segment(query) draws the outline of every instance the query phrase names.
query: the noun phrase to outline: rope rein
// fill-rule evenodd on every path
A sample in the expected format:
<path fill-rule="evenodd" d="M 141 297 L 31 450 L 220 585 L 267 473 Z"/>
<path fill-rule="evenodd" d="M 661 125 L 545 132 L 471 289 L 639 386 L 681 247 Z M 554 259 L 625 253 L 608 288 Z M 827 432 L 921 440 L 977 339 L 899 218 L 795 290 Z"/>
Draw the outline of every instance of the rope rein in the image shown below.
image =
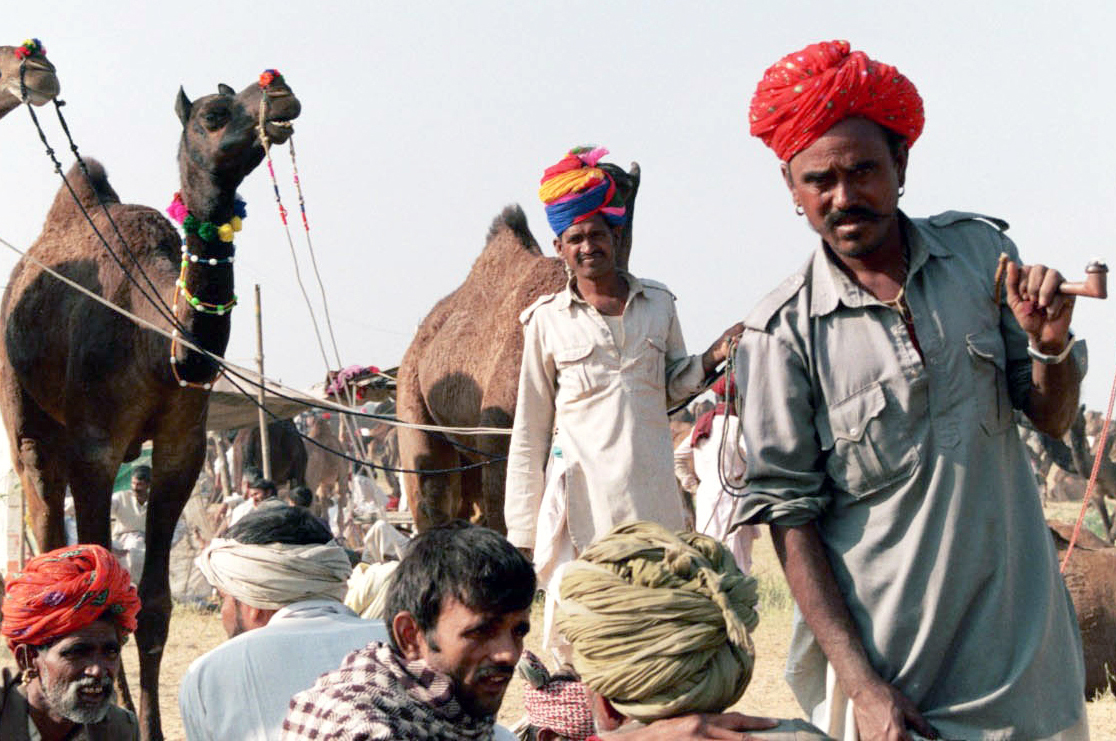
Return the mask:
<path fill-rule="evenodd" d="M 272 183 L 275 200 L 295 269 L 296 280 L 308 309 L 322 359 L 327 369 L 330 365 L 314 311 L 301 276 L 297 255 L 288 224 L 288 211 L 283 204 L 277 180 L 275 174 L 270 150 L 271 144 L 266 132 L 266 118 L 268 105 L 266 91 L 261 98 L 259 113 L 259 135 L 265 154 L 267 167 Z"/>
<path fill-rule="evenodd" d="M 1116 404 L 1116 376 L 1114 376 L 1105 419 L 1097 443 L 1097 447 L 1091 472 L 1084 494 L 1082 506 L 1077 519 L 1068 545 L 1060 567 L 1060 573 L 1064 574 L 1071 554 L 1074 549 L 1082 527 L 1084 519 L 1094 491 L 1102 461 L 1113 415 L 1114 404 Z"/>

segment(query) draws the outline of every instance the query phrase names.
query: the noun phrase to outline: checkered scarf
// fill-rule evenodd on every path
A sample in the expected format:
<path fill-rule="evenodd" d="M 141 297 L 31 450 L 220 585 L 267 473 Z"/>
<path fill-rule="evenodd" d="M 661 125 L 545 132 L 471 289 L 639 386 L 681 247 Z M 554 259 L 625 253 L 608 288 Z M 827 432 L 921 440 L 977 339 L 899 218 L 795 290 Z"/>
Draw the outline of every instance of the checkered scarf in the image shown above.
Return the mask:
<path fill-rule="evenodd" d="M 474 718 L 465 712 L 454 697 L 452 680 L 449 676 L 435 671 L 420 660 L 408 662 L 385 643 L 374 642 L 349 654 L 338 669 L 321 676 L 312 688 L 296 694 L 292 699 L 283 727 L 282 741 L 368 741 L 398 739 L 421 741 L 490 741 L 493 737 L 494 717 Z"/>

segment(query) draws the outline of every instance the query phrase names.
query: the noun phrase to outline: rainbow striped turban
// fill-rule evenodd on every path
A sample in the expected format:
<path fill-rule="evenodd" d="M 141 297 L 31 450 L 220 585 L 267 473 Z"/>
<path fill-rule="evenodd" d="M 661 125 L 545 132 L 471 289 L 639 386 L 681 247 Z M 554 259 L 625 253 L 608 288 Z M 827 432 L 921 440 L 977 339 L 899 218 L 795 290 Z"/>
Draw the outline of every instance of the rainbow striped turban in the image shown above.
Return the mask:
<path fill-rule="evenodd" d="M 612 176 L 597 166 L 598 161 L 609 151 L 602 147 L 575 147 L 558 163 L 546 169 L 540 183 L 539 196 L 544 204 L 549 223 L 556 234 L 560 235 L 572 225 L 583 221 L 598 213 L 602 215 L 609 224 L 615 226 L 623 225 L 626 218 L 626 208 Z"/>
<path fill-rule="evenodd" d="M 908 145 L 913 145 L 922 131 L 925 119 L 922 100 L 913 84 L 894 67 L 871 59 L 862 51 L 852 52 L 848 42 L 839 40 L 814 44 L 788 55 L 767 69 L 751 101 L 749 116 L 751 134 L 758 137 L 785 162 L 812 144 L 837 123 L 853 116 L 866 118 L 905 137 Z"/>
<path fill-rule="evenodd" d="M 129 574 L 105 548 L 97 545 L 75 545 L 50 551 L 28 561 L 23 571 L 8 582 L 2 609 L 2 633 L 12 651 L 19 644 L 42 645 L 80 629 L 105 616 L 110 617 L 123 632 L 135 631 L 140 602 Z"/>

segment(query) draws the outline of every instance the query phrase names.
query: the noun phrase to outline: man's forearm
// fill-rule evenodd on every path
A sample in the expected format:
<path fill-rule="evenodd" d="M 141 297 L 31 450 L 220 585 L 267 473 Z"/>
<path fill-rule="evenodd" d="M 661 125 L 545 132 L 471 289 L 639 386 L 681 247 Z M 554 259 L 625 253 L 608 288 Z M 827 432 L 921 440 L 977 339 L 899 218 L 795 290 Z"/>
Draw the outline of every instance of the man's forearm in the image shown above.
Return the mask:
<path fill-rule="evenodd" d="M 1039 430 L 1054 437 L 1061 437 L 1069 427 L 1077 411 L 1080 385 L 1080 376 L 1072 355 L 1061 363 L 1053 364 L 1044 364 L 1037 361 L 1032 361 L 1032 384 L 1025 413 Z"/>
<path fill-rule="evenodd" d="M 771 527 L 774 544 L 785 573 L 790 589 L 803 616 L 836 674 L 842 688 L 848 696 L 854 698 L 868 685 L 883 682 L 869 662 L 845 601 L 837 586 L 829 561 L 814 524 L 810 523 L 801 527 L 787 528 L 776 525 Z"/>

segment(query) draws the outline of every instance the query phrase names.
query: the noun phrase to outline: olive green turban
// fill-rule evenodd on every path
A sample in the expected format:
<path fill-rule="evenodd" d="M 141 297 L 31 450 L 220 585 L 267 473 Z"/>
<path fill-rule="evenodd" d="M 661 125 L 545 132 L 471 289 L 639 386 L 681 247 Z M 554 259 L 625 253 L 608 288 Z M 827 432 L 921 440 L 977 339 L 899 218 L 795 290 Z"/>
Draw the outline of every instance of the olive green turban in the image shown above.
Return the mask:
<path fill-rule="evenodd" d="M 757 623 L 757 580 L 740 572 L 730 552 L 714 538 L 691 532 L 674 534 L 656 523 L 638 522 L 618 526 L 567 566 L 559 588 L 557 626 L 572 645 L 574 665 L 586 685 L 606 698 L 622 714 L 643 722 L 690 712 L 721 712 L 741 697 L 751 678 L 755 651 L 749 634 Z"/>

